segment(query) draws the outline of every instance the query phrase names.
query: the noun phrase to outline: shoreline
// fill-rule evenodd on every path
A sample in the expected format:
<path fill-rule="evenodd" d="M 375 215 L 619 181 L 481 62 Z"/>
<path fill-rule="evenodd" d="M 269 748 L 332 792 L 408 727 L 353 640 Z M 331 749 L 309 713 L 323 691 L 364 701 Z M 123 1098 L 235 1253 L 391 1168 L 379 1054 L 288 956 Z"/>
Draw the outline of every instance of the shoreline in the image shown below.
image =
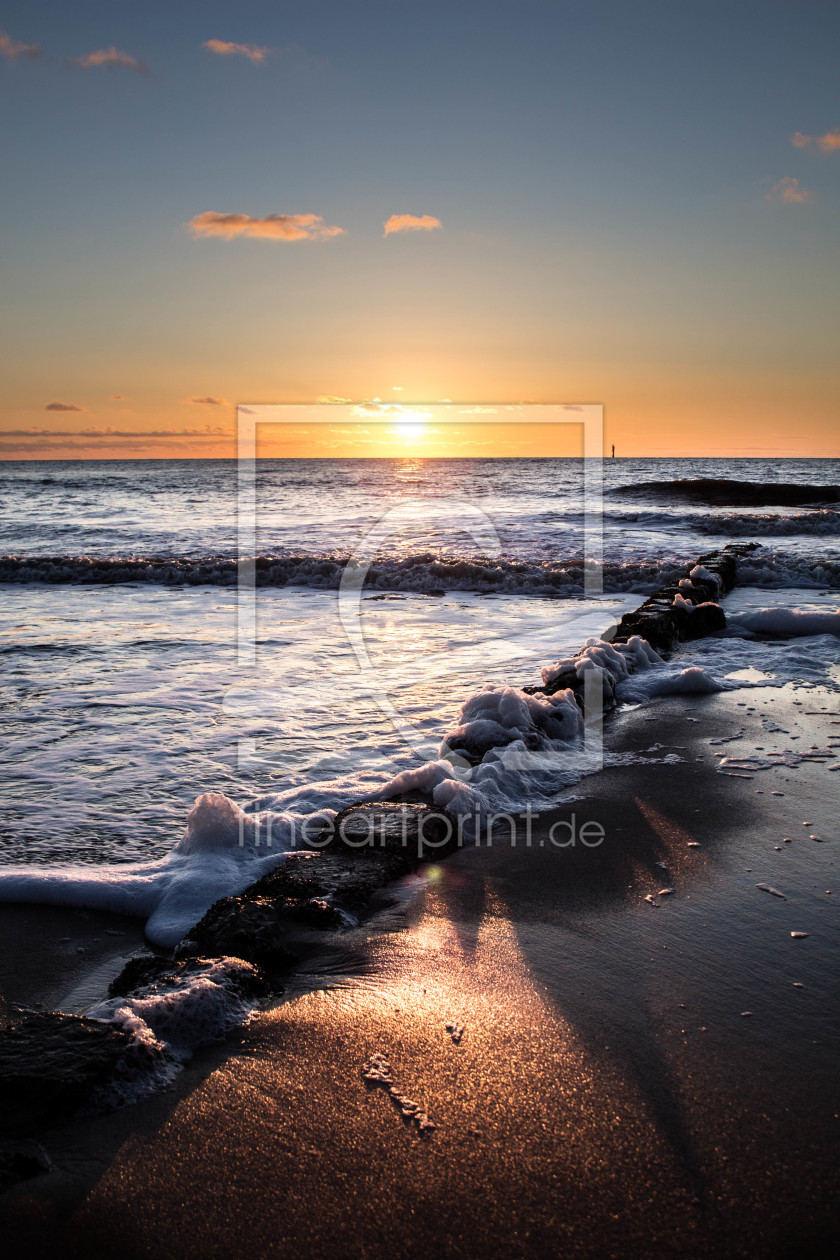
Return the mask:
<path fill-rule="evenodd" d="M 401 1254 L 526 1255 L 623 1255 L 795 1254 L 796 1243 L 828 1246 L 837 1229 L 837 1110 L 830 986 L 839 948 L 829 932 L 835 852 L 833 778 L 816 762 L 761 771 L 751 780 L 716 773 L 710 740 L 745 730 L 743 744 L 767 741 L 765 718 L 822 743 L 835 718 L 801 711 L 837 707 L 834 693 L 788 687 L 659 701 L 612 717 L 608 746 L 640 750 L 647 736 L 684 761 L 609 767 L 580 782 L 578 801 L 542 817 L 533 835 L 573 812 L 601 821 L 607 837 L 597 850 L 494 846 L 463 849 L 404 885 L 401 902 L 341 937 L 233 1040 L 197 1054 L 172 1090 L 109 1115 L 78 1120 L 42 1138 L 57 1168 L 12 1190 L 0 1203 L 7 1236 L 56 1255 L 146 1254 L 163 1246 L 180 1256 L 273 1254 L 287 1246 L 305 1254 L 391 1256 L 394 1234 L 403 1238 Z M 359 1071 L 376 1051 L 387 1054 L 395 1082 L 430 1114 L 437 1130 L 421 1139 Z M 803 818 L 825 831 L 821 845 L 804 838 Z M 445 1030 L 447 1020 L 465 1025 L 458 1045 Z M 756 888 L 763 881 L 785 893 L 786 902 Z"/>

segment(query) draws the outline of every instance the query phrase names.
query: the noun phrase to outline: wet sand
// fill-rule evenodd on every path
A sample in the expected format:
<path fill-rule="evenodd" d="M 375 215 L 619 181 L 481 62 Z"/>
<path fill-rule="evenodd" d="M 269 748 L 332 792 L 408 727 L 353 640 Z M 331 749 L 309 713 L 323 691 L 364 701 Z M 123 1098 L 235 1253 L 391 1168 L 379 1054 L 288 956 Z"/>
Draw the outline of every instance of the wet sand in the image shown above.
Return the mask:
<path fill-rule="evenodd" d="M 662 701 L 610 720 L 609 744 L 616 749 L 661 745 L 649 758 L 676 752 L 682 761 L 609 768 L 579 785 L 580 800 L 535 825 L 530 848 L 498 837 L 492 846 L 461 851 L 412 885 L 415 894 L 370 926 L 342 938 L 319 976 L 300 977 L 286 999 L 256 1017 L 235 1043 L 200 1055 L 171 1092 L 112 1115 L 95 1117 L 43 1137 L 56 1171 L 18 1187 L 0 1202 L 4 1238 L 33 1255 L 340 1256 L 816 1256 L 830 1253 L 838 1236 L 837 933 L 837 775 L 815 761 L 735 779 L 716 773 L 714 752 L 821 744 L 840 732 L 831 693 L 786 689 Z M 437 1127 L 421 1137 L 382 1089 L 364 1085 L 361 1067 L 375 1051 L 387 1055 L 398 1090 L 423 1106 Z M 601 847 L 558 848 L 549 842 L 551 824 L 572 814 L 605 828 Z M 742 743 L 708 744 L 744 727 Z M 785 727 L 790 737 L 768 734 L 763 718 Z M 458 1045 L 445 1028 L 453 1021 L 465 1028 Z M 760 882 L 785 893 L 784 900 L 755 887 Z"/>

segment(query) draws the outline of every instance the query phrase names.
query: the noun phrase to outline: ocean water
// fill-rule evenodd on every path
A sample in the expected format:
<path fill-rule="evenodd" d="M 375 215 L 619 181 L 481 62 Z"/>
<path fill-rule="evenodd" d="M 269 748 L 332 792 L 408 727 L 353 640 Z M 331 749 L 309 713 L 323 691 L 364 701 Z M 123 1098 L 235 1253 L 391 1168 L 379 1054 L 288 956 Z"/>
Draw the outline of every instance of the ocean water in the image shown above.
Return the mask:
<path fill-rule="evenodd" d="M 336 588 L 347 559 L 360 552 L 374 529 L 379 546 L 368 584 L 386 590 L 426 591 L 453 590 L 575 594 L 581 589 L 584 513 L 581 459 L 468 460 L 260 460 L 256 472 L 256 546 L 259 584 Z M 0 580 L 132 581 L 235 585 L 239 513 L 236 463 L 232 461 L 126 461 L 8 462 L 0 465 Z M 667 565 L 748 535 L 766 544 L 757 572 L 767 582 L 798 579 L 803 585 L 840 583 L 837 542 L 840 507 L 724 507 L 674 500 L 667 484 L 688 478 L 739 479 L 765 483 L 836 487 L 840 478 L 840 460 L 620 460 L 603 460 L 604 587 L 607 591 L 636 590 L 655 581 Z M 652 481 L 666 486 L 640 495 L 634 488 Z"/>
<path fill-rule="evenodd" d="M 579 650 L 688 560 L 735 539 L 762 544 L 740 567 L 739 589 L 727 605 L 746 614 L 764 606 L 829 611 L 840 603 L 840 512 L 828 489 L 840 484 L 840 460 L 615 460 L 603 466 L 603 591 L 585 590 L 582 471 L 578 460 L 405 460 L 261 461 L 257 469 L 256 592 L 238 595 L 236 465 L 228 461 L 37 462 L 0 465 L 0 558 L 3 742 L 0 759 L 5 804 L 0 829 L 0 897 L 13 894 L 8 877 L 27 867 L 58 873 L 44 899 L 71 900 L 74 886 L 85 904 L 113 905 L 117 876 L 100 879 L 104 892 L 90 891 L 98 874 L 125 864 L 120 906 L 150 915 L 172 881 L 172 858 L 196 798 L 218 793 L 187 835 L 193 856 L 198 832 L 211 839 L 264 809 L 285 820 L 336 808 L 415 772 L 453 808 L 454 794 L 427 768 L 469 697 L 483 689 L 539 683 L 541 669 Z M 744 625 L 739 636 L 689 645 L 649 685 L 636 681 L 633 702 L 681 687 L 681 670 L 696 665 L 718 686 L 748 685 L 750 669 L 780 682 L 836 680 L 838 639 L 828 622 L 796 628 L 798 649 L 769 648 Z M 683 501 L 669 484 L 696 477 L 827 488 L 793 507 Z M 188 863 L 181 875 L 194 894 L 176 922 L 253 875 L 221 867 L 205 886 Z M 588 764 L 578 749 L 559 776 L 522 789 L 543 805 L 567 792 Z M 494 762 L 492 803 L 522 804 Z M 346 565 L 370 562 L 361 589 L 339 590 Z M 248 616 L 254 602 L 253 643 L 236 635 Z"/>

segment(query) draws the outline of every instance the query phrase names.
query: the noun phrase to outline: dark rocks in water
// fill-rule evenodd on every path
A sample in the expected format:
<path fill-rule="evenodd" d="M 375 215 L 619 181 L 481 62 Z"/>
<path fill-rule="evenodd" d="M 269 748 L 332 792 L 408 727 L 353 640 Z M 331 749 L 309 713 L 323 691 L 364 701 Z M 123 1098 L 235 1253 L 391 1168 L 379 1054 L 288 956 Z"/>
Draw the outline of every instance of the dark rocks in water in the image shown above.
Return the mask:
<path fill-rule="evenodd" d="M 454 822 L 450 815 L 424 804 L 387 801 L 355 804 L 344 809 L 323 830 L 315 843 L 328 849 L 355 852 L 363 849 L 369 852 L 401 852 L 412 856 L 413 865 L 450 851 L 457 842 Z"/>
<path fill-rule="evenodd" d="M 757 543 L 731 544 L 722 550 L 709 553 L 700 557 L 696 564 L 687 565 L 682 575 L 650 596 L 638 609 L 624 615 L 616 628 L 609 636 L 612 642 L 625 642 L 634 635 L 641 635 L 659 652 L 669 652 L 678 641 L 695 639 L 725 628 L 726 617 L 718 602 L 721 595 L 730 591 L 735 584 L 738 560 L 757 548 Z M 674 601 L 678 596 L 694 608 L 690 611 Z M 694 573 L 699 568 L 705 572 Z"/>
<path fill-rule="evenodd" d="M 659 609 L 654 605 L 646 604 L 635 612 L 623 615 L 612 642 L 625 642 L 634 635 L 638 635 L 647 640 L 657 652 L 667 652 L 671 650 L 678 636 L 676 618 L 667 609 Z"/>
<path fill-rule="evenodd" d="M 136 1046 L 127 1034 L 110 1023 L 56 1012 L 28 1013 L 0 1031 L 0 1134 L 17 1137 L 40 1125 L 60 1123 L 90 1103 L 96 1090 L 109 1084 L 130 1054 L 151 1062 L 157 1053 L 150 1048 Z"/>
<path fill-rule="evenodd" d="M 646 482 L 618 488 L 613 492 L 623 497 L 628 495 L 668 500 L 683 500 L 717 506 L 803 506 L 840 502 L 840 486 L 803 485 L 792 483 L 756 482 L 722 478 L 698 478 Z"/>
<path fill-rule="evenodd" d="M 692 612 L 683 611 L 677 618 L 681 639 L 690 640 L 701 638 L 725 628 L 726 624 L 726 617 L 722 608 L 716 603 L 710 601 L 696 605 Z"/>
<path fill-rule="evenodd" d="M 283 899 L 277 902 L 264 898 L 249 898 L 247 889 L 243 894 L 215 902 L 176 950 L 177 957 L 215 953 L 240 958 L 257 966 L 269 976 L 274 990 L 278 989 L 278 977 L 288 973 L 300 960 L 300 953 L 290 946 L 291 922 L 283 919 L 280 909 Z"/>
<path fill-rule="evenodd" d="M 120 973 L 110 984 L 108 990 L 108 997 L 125 997 L 134 995 L 138 990 L 146 988 L 171 970 L 172 961 L 159 955 L 143 954 L 130 958 Z"/>
<path fill-rule="evenodd" d="M 51 1170 L 53 1166 L 48 1154 L 40 1144 L 32 1140 L 0 1141 L 0 1195 L 20 1181 L 29 1180 Z"/>
<path fill-rule="evenodd" d="M 275 988 L 283 975 L 291 970 L 324 936 L 353 924 L 363 915 L 377 892 L 422 863 L 444 855 L 457 843 L 456 826 L 451 817 L 424 804 L 388 802 L 355 804 L 340 812 L 313 841 L 314 850 L 292 852 L 280 866 L 238 895 L 215 902 L 178 948 L 178 958 L 207 953 L 231 955 L 252 962 L 266 972 Z"/>
<path fill-rule="evenodd" d="M 109 987 L 109 997 L 143 997 L 161 993 L 214 968 L 221 962 L 228 964 L 225 983 L 228 990 L 248 999 L 257 999 L 268 995 L 269 987 L 266 978 L 259 969 L 236 957 L 195 957 L 174 961 L 157 955 L 145 954 L 132 957 Z"/>
<path fill-rule="evenodd" d="M 696 639 L 726 628 L 726 616 L 719 603 L 720 596 L 733 588 L 737 574 L 737 561 L 757 548 L 757 543 L 734 543 L 721 550 L 708 553 L 686 566 L 682 574 L 655 592 L 636 609 L 624 615 L 618 624 L 609 628 L 601 637 L 606 642 L 620 644 L 637 635 L 645 639 L 657 652 L 668 654 L 679 641 Z M 550 695 L 567 688 L 573 691 L 579 704 L 583 707 L 583 682 L 574 668 L 569 668 L 545 686 L 526 685 L 522 690 L 529 694 L 541 693 Z M 613 698 L 609 682 L 605 677 L 603 699 L 605 708 L 609 707 Z"/>
<path fill-rule="evenodd" d="M 580 680 L 576 670 L 572 668 L 562 672 L 548 684 L 542 687 L 538 686 L 526 686 L 522 690 L 528 694 L 544 693 L 548 695 L 552 695 L 559 691 L 569 689 L 576 691 L 580 685 Z"/>
<path fill-rule="evenodd" d="M 338 849 L 312 853 L 291 853 L 281 866 L 250 887 L 246 892 L 255 897 L 294 897 L 296 880 L 303 862 L 307 862 L 306 870 L 313 869 L 318 872 L 317 882 L 320 896 L 329 897 L 331 904 L 339 907 L 356 918 L 361 915 L 374 893 L 382 887 L 408 873 L 416 863 L 406 855 L 394 849 L 376 850 L 358 849 L 348 854 Z M 301 892 L 301 897 L 308 900 L 309 892 Z"/>

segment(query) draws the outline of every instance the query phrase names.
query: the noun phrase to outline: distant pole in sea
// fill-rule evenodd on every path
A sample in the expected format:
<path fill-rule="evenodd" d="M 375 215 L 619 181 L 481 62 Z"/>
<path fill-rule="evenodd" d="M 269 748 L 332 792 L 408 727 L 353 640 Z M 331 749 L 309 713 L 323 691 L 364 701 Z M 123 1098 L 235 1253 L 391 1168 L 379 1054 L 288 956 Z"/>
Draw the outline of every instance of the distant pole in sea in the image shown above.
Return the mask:
<path fill-rule="evenodd" d="M 612 444 L 612 458 L 615 458 L 615 444 Z"/>

